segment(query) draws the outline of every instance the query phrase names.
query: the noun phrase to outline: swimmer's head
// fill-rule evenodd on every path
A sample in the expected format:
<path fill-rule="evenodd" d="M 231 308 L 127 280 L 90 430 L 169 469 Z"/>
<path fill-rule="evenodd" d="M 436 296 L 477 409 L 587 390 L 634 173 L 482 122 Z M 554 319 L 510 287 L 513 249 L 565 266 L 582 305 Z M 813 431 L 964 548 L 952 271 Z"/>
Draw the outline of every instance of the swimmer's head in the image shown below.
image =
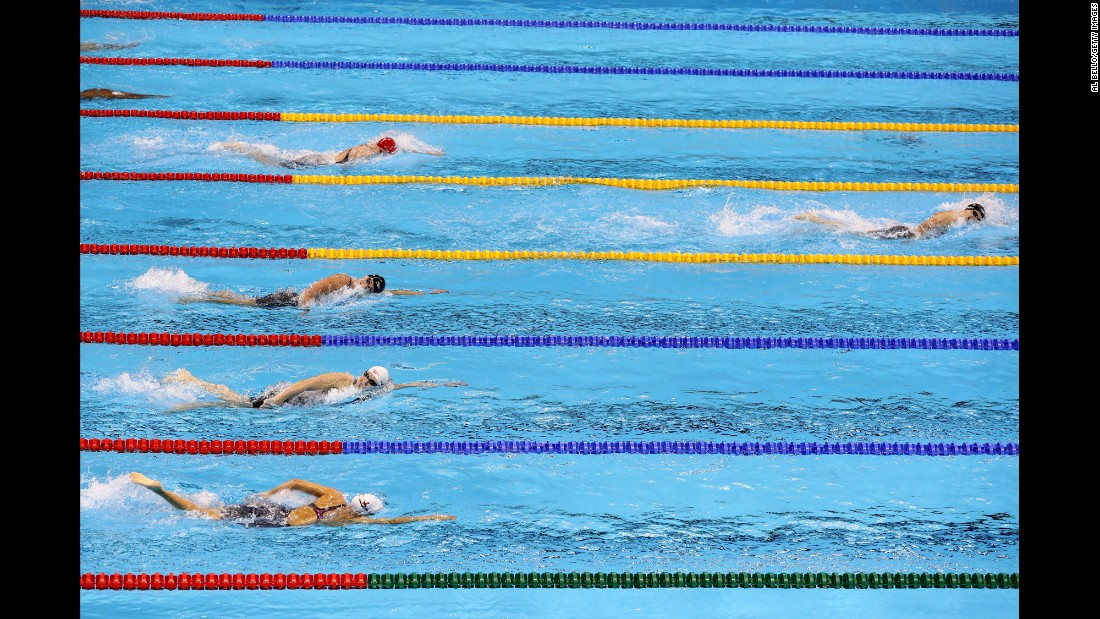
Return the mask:
<path fill-rule="evenodd" d="M 963 210 L 970 211 L 970 217 L 967 219 L 971 218 L 977 221 L 982 221 L 986 216 L 984 208 L 981 204 L 973 203 L 969 205 Z"/>
<path fill-rule="evenodd" d="M 396 143 L 394 139 L 390 137 L 383 137 L 377 141 L 377 146 L 384 151 L 390 154 L 396 153 L 397 147 Z"/>
<path fill-rule="evenodd" d="M 365 493 L 356 495 L 350 500 L 348 504 L 353 510 L 362 515 L 371 515 L 377 513 L 383 509 L 384 505 L 383 500 L 372 494 Z"/>
<path fill-rule="evenodd" d="M 368 385 L 377 386 L 385 385 L 390 379 L 389 374 L 387 369 L 381 366 L 373 366 L 366 371 L 363 376 L 368 380 Z"/>
<path fill-rule="evenodd" d="M 358 280 L 358 284 L 367 290 L 373 293 L 379 293 L 385 290 L 386 284 L 384 277 L 377 274 L 368 275 Z"/>

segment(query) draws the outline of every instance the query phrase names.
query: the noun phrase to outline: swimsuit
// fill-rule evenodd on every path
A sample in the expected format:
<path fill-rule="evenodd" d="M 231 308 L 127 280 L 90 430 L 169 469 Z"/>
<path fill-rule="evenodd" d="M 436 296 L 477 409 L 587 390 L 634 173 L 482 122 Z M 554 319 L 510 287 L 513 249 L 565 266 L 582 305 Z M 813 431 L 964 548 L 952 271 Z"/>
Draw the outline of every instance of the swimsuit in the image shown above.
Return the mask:
<path fill-rule="evenodd" d="M 305 391 L 287 400 L 282 404 L 293 406 L 313 406 L 325 404 L 328 398 L 328 392 L 320 391 Z M 248 396 L 253 408 L 260 408 L 264 401 L 280 393 L 293 384 L 288 381 L 283 381 L 265 388 L 258 396 Z M 378 392 L 382 390 L 375 388 L 362 390 L 367 393 L 367 397 L 371 397 L 371 392 Z M 357 394 L 357 399 L 363 399 L 363 394 Z"/>
<path fill-rule="evenodd" d="M 899 239 L 913 239 L 917 236 L 908 226 L 902 225 L 889 228 L 869 231 L 868 230 L 867 235 L 877 239 L 886 239 L 890 240 Z"/>
<path fill-rule="evenodd" d="M 290 169 L 298 169 L 309 168 L 332 164 L 334 163 L 332 156 L 321 153 L 313 153 L 304 155 L 291 160 L 287 160 L 280 162 L 280 166 Z"/>
<path fill-rule="evenodd" d="M 289 526 L 287 519 L 292 508 L 268 501 L 257 501 L 248 503 L 224 506 L 218 509 L 224 519 L 234 520 L 246 527 L 282 527 Z"/>
<path fill-rule="evenodd" d="M 298 306 L 299 293 L 291 290 L 281 290 L 261 297 L 254 298 L 256 303 L 260 308 L 272 308 L 279 307 Z"/>

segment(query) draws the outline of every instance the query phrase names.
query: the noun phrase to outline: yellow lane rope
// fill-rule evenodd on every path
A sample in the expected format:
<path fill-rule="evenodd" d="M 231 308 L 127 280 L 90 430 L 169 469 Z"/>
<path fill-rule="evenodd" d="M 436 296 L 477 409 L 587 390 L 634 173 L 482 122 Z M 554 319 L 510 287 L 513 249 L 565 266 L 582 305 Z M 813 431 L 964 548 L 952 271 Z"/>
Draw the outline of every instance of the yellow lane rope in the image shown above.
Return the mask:
<path fill-rule="evenodd" d="M 582 251 L 473 250 L 307 248 L 308 259 L 386 259 L 467 260 L 607 260 L 702 263 L 768 263 L 880 265 L 915 266 L 1019 266 L 1019 256 L 956 256 L 910 255 L 824 254 L 734 253 L 693 253 L 671 252 L 609 251 L 588 252 Z"/>
<path fill-rule="evenodd" d="M 914 122 L 818 121 L 682 119 L 602 117 L 556 117 L 534 116 L 402 114 L 314 113 L 281 112 L 281 120 L 285 122 L 393 122 L 459 124 L 503 124 L 557 126 L 607 126 L 685 128 L 756 129 L 780 129 L 838 131 L 964 132 L 990 132 L 1019 133 L 1019 125 L 1013 124 L 918 123 Z"/>
<path fill-rule="evenodd" d="M 587 177 L 472 177 L 404 175 L 335 176 L 328 175 L 292 175 L 292 184 L 349 185 L 401 184 L 441 184 L 483 186 L 536 186 L 578 184 L 604 185 L 631 189 L 652 190 L 667 190 L 703 187 L 734 187 L 758 189 L 821 191 L 910 191 L 1019 193 L 1019 184 L 991 183 L 870 182 L 794 181 L 759 180 L 695 179 L 630 179 Z"/>

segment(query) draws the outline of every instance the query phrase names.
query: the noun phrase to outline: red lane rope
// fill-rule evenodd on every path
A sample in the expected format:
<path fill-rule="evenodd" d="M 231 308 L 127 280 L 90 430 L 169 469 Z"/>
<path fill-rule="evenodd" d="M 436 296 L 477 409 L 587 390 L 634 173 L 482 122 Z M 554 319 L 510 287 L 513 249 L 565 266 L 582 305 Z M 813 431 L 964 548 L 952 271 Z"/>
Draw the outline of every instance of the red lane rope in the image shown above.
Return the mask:
<path fill-rule="evenodd" d="M 80 64 L 116 65 L 196 66 L 209 67 L 233 67 L 272 68 L 273 62 L 268 60 L 216 59 L 182 58 L 144 58 L 80 56 Z"/>
<path fill-rule="evenodd" d="M 80 116 L 87 117 L 140 117 L 197 120 L 247 120 L 270 121 L 282 121 L 282 112 L 245 112 L 213 111 L 208 112 L 196 111 L 148 110 L 86 109 L 80 109 Z"/>
<path fill-rule="evenodd" d="M 86 590 L 123 590 L 190 590 L 275 589 L 367 589 L 369 580 L 367 573 L 305 573 L 301 574 L 267 573 L 258 574 L 254 573 L 212 573 L 148 574 L 88 573 L 80 575 L 80 588 Z"/>
<path fill-rule="evenodd" d="M 154 255 L 196 257 L 231 258 L 288 259 L 309 259 L 308 248 L 267 248 L 245 247 L 195 246 L 181 246 L 134 244 L 91 244 L 81 243 L 80 254 L 143 255 Z"/>
<path fill-rule="evenodd" d="M 80 10 L 80 18 L 107 18 L 130 19 L 176 19 L 200 21 L 264 21 L 264 15 L 260 14 L 234 13 L 195 13 L 152 11 L 103 10 Z"/>
<path fill-rule="evenodd" d="M 152 453 L 201 454 L 235 454 L 316 455 L 343 454 L 343 442 L 338 440 L 329 441 L 279 440 L 202 440 L 131 438 L 121 439 L 80 437 L 80 451 L 101 452 L 113 451 L 119 453 L 133 452 Z"/>
<path fill-rule="evenodd" d="M 98 172 L 80 171 L 80 180 L 118 180 L 141 181 L 221 181 L 263 183 L 278 183 L 293 184 L 293 175 L 248 174 L 226 173 L 195 173 L 189 172 L 183 173 L 165 172 L 161 173 L 141 172 Z"/>
<path fill-rule="evenodd" d="M 322 336 L 305 334 L 262 334 L 182 333 L 152 333 L 84 331 L 80 333 L 80 343 L 90 343 L 187 346 L 271 346 L 316 347 L 322 346 Z"/>

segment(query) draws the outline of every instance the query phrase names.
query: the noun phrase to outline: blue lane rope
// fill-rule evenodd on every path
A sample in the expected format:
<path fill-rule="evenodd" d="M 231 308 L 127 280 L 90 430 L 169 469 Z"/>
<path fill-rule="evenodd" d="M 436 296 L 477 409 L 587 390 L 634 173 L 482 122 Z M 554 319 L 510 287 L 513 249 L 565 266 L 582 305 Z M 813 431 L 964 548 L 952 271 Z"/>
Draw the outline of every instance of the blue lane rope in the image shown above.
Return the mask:
<path fill-rule="evenodd" d="M 720 348 L 731 349 L 765 349 L 786 348 L 809 349 L 937 349 L 960 350 L 1019 350 L 1019 340 L 999 338 L 929 338 L 895 337 L 747 337 L 725 336 L 613 336 L 560 335 L 321 335 L 321 346 L 466 346 L 489 347 L 544 347 L 549 346 L 582 347 Z"/>
<path fill-rule="evenodd" d="M 408 454 L 431 453 L 475 454 L 510 453 L 584 454 L 713 454 L 736 455 L 875 455 L 952 456 L 973 455 L 1019 455 L 1019 445 L 1015 443 L 934 443 L 862 442 L 730 442 L 708 441 L 568 441 L 490 440 L 451 441 L 342 441 L 343 454 Z"/>
<path fill-rule="evenodd" d="M 316 61 L 271 60 L 270 68 L 405 70 L 434 71 L 472 71 L 586 74 L 637 75 L 659 75 L 745 77 L 839 78 L 998 81 L 1019 82 L 1019 74 L 996 73 L 901 71 L 836 70 L 733 69 L 686 68 L 668 67 L 609 67 L 501 64 L 493 63 L 438 63 L 404 62 Z"/>
<path fill-rule="evenodd" d="M 755 24 L 693 23 L 658 23 L 636 22 L 567 20 L 452 18 L 370 17 L 263 15 L 263 21 L 291 23 L 322 23 L 393 24 L 427 26 L 494 26 L 548 28 L 604 28 L 608 29 L 680 31 L 686 30 L 762 32 L 801 33 L 828 33 L 882 35 L 963 36 L 986 36 L 1019 37 L 1019 29 L 977 29 L 869 27 Z"/>

